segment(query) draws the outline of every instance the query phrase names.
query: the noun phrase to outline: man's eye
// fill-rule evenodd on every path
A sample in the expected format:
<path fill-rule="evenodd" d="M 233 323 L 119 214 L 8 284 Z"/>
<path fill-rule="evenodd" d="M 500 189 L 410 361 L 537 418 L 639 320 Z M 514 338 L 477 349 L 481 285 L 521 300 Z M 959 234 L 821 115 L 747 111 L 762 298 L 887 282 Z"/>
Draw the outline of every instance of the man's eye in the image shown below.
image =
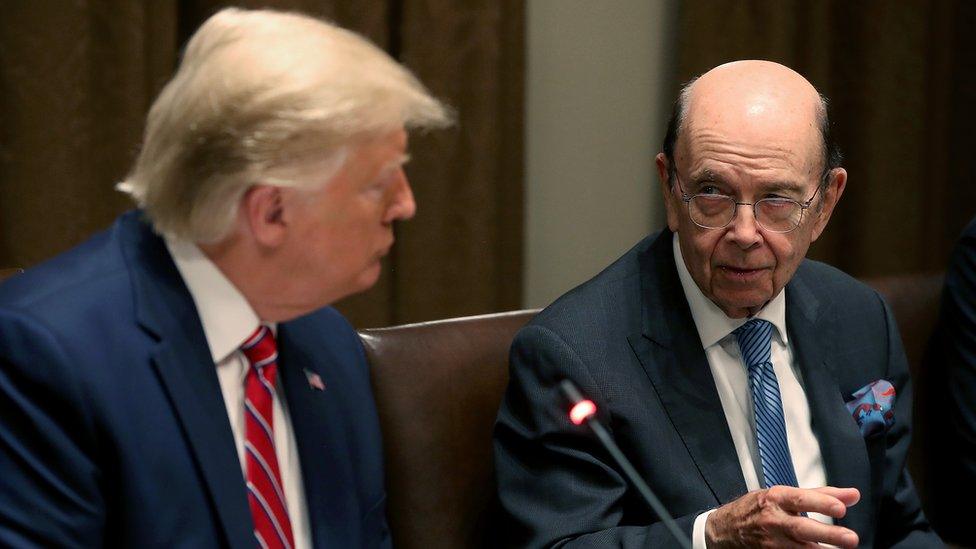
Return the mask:
<path fill-rule="evenodd" d="M 774 209 L 786 209 L 794 207 L 796 203 L 792 200 L 781 198 L 767 198 L 762 201 L 763 206 L 767 208 Z"/>
<path fill-rule="evenodd" d="M 395 178 L 394 174 L 387 174 L 375 180 L 370 186 L 371 190 L 381 191 L 385 191 L 393 182 Z"/>
<path fill-rule="evenodd" d="M 704 184 L 699 189 L 698 194 L 722 194 L 718 187 L 712 185 Z"/>

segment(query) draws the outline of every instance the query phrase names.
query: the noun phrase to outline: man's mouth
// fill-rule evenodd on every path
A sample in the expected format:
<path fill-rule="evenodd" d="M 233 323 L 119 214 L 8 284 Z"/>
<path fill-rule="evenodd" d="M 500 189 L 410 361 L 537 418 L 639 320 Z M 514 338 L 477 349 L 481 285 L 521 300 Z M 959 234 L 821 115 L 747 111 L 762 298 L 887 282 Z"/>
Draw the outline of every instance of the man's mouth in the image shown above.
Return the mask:
<path fill-rule="evenodd" d="M 762 267 L 751 268 L 749 267 L 740 267 L 723 265 L 718 267 L 719 270 L 728 276 L 739 279 L 749 279 L 761 275 L 768 268 Z"/>

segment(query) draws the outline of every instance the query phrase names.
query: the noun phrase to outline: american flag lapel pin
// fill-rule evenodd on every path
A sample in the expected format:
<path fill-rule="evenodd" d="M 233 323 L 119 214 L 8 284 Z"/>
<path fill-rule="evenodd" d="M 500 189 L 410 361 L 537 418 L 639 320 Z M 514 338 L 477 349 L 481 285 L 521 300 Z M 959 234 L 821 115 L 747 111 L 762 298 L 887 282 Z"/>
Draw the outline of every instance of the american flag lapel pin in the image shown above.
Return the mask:
<path fill-rule="evenodd" d="M 325 384 L 321 377 L 316 373 L 306 368 L 304 371 L 306 377 L 309 384 L 310 388 L 320 391 L 325 391 Z"/>

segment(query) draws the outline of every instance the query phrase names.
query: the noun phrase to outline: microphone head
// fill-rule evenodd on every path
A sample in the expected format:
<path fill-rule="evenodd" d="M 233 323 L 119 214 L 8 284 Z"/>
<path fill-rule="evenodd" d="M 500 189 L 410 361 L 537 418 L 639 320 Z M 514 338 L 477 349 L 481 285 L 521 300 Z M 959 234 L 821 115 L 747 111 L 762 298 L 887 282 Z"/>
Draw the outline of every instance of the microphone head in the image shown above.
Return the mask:
<path fill-rule="evenodd" d="M 569 416 L 572 422 L 576 425 L 580 425 L 596 413 L 596 405 L 590 400 L 582 400 L 574 405 L 569 412 Z"/>
<path fill-rule="evenodd" d="M 577 425 L 581 425 L 585 421 L 596 413 L 596 406 L 594 402 L 583 397 L 577 386 L 570 379 L 564 379 L 560 384 L 560 389 L 563 395 L 571 405 L 569 416 L 572 422 Z"/>

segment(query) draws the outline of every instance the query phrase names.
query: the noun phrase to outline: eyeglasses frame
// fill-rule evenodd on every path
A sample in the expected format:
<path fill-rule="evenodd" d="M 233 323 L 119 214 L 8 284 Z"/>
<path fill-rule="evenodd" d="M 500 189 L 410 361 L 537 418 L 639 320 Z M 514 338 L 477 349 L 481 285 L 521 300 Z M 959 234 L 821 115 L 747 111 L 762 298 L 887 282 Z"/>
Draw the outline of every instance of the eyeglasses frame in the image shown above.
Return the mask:
<path fill-rule="evenodd" d="M 681 200 L 685 203 L 688 210 L 689 219 L 699 227 L 707 230 L 716 229 L 722 229 L 729 226 L 736 218 L 739 205 L 753 207 L 753 216 L 757 225 L 765 230 L 779 234 L 787 234 L 795 230 L 802 224 L 805 212 L 811 206 L 813 201 L 825 186 L 823 182 L 818 183 L 817 187 L 813 195 L 807 201 L 802 202 L 789 198 L 778 198 L 772 197 L 764 198 L 751 202 L 741 202 L 737 201 L 730 196 L 725 196 L 733 203 L 733 211 L 729 221 L 723 225 L 715 227 L 711 227 L 703 225 L 695 220 L 691 213 L 691 200 L 698 196 L 714 196 L 700 193 L 693 195 L 687 194 L 683 189 L 678 173 L 678 168 L 674 164 L 673 174 L 681 192 Z M 756 204 L 764 201 L 788 201 L 793 203 L 801 208 L 800 216 L 796 223 L 791 229 L 784 231 L 772 229 L 765 226 L 761 223 L 756 215 Z"/>

